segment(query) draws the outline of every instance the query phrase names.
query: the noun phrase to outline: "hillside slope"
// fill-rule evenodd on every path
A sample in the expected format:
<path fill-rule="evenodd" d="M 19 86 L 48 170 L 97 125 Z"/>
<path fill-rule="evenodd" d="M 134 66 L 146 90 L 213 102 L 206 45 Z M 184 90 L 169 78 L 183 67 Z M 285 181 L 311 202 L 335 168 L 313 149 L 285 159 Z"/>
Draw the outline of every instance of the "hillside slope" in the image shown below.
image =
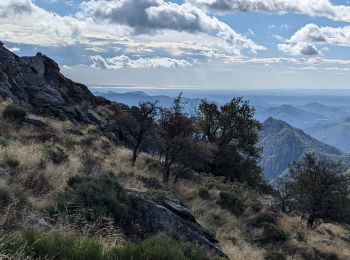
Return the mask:
<path fill-rule="evenodd" d="M 245 184 L 228 181 L 224 178 L 197 172 L 176 164 L 172 170 L 178 178 L 167 184 L 162 183 L 162 160 L 152 154 L 142 153 L 134 166 L 131 162 L 132 152 L 124 146 L 123 138 L 127 135 L 122 126 L 111 121 L 101 126 L 100 120 L 94 121 L 96 115 L 104 120 L 117 117 L 122 113 L 128 112 L 128 106 L 107 102 L 93 96 L 86 88 L 63 77 L 53 61 L 39 54 L 34 58 L 20 58 L 2 48 L 0 63 L 3 78 L 1 82 L 0 123 L 0 259 L 75 259 L 94 260 L 129 259 L 210 260 L 227 258 L 236 260 L 255 259 L 332 259 L 350 259 L 349 243 L 350 231 L 347 226 L 329 223 L 322 224 L 315 230 L 309 230 L 299 217 L 282 213 L 275 197 L 253 189 Z M 24 108 L 29 116 L 33 113 L 42 115 L 35 117 L 35 123 L 31 120 L 12 120 L 3 112 L 10 107 L 20 110 Z M 278 134 L 284 126 L 270 128 L 273 133 Z M 88 98 L 73 97 L 77 90 Z M 30 63 L 39 59 L 39 67 Z M 32 100 L 41 96 L 40 103 Z M 61 103 L 55 101 L 62 98 Z"/>

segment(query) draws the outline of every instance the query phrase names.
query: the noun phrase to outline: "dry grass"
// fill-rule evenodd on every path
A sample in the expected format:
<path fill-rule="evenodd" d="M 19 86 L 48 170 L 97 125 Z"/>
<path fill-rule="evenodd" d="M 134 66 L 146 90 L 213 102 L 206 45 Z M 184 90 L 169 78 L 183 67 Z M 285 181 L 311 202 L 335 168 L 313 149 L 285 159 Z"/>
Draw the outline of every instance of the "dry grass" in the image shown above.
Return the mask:
<path fill-rule="evenodd" d="M 114 173 L 125 188 L 135 188 L 145 191 L 147 189 L 141 177 L 155 178 L 162 182 L 162 176 L 157 166 L 158 158 L 145 154 L 141 154 L 135 166 L 130 164 L 131 150 L 115 145 L 107 138 L 99 133 L 96 127 L 87 126 L 78 127 L 66 122 L 47 120 L 48 127 L 40 132 L 24 125 L 19 129 L 12 125 L 6 124 L 0 119 L 0 126 L 5 128 L 10 137 L 6 137 L 7 145 L 0 145 L 0 169 L 5 169 L 6 175 L 1 176 L 12 191 L 22 191 L 22 197 L 26 198 L 26 205 L 18 208 L 21 199 L 17 194 L 13 203 L 7 207 L 0 219 L 0 226 L 14 221 L 19 225 L 28 212 L 45 208 L 53 203 L 58 193 L 64 190 L 67 180 L 72 176 L 86 173 L 86 163 L 83 156 L 87 151 L 94 167 L 91 174 L 95 175 L 110 172 Z M 262 196 L 242 184 L 225 183 L 223 179 L 203 175 L 199 180 L 194 181 L 180 179 L 176 184 L 161 187 L 182 200 L 191 209 L 199 223 L 209 230 L 214 232 L 222 248 L 231 259 L 263 259 L 266 249 L 253 242 L 247 233 L 247 226 L 258 213 L 252 206 L 260 201 L 262 211 L 269 211 L 268 204 L 273 201 L 272 197 Z M 301 248 L 316 248 L 322 251 L 337 253 L 340 259 L 350 259 L 350 229 L 345 226 L 333 224 L 322 224 L 317 230 L 310 230 L 295 216 L 280 214 L 278 218 L 279 226 L 290 234 L 289 244 Z M 58 231 L 82 235 L 88 237 L 94 234 L 107 247 L 113 244 L 122 244 L 126 241 L 121 235 L 120 231 L 114 230 L 104 222 L 104 227 L 100 228 L 101 234 L 94 229 L 102 223 L 96 223 L 94 228 L 88 225 L 77 227 L 66 221 L 62 220 L 54 228 Z M 217 202 L 220 191 L 228 191 L 233 192 L 243 201 L 246 206 L 245 212 L 238 218 L 227 210 L 221 208 Z M 49 191 L 33 195 L 25 186 L 28 176 L 43 175 L 48 181 Z M 59 147 L 69 157 L 61 163 L 55 164 L 48 156 L 48 149 Z M 210 195 L 208 200 L 199 198 L 198 191 L 200 187 L 207 189 Z M 51 134 L 56 137 L 41 142 L 36 139 L 45 134 Z M 300 259 L 300 255 L 288 256 L 288 259 Z M 20 162 L 16 167 L 14 160 Z M 0 104 L 0 113 L 4 106 Z M 0 130 L 0 137 L 5 132 Z M 152 168 L 149 161 L 154 162 Z"/>

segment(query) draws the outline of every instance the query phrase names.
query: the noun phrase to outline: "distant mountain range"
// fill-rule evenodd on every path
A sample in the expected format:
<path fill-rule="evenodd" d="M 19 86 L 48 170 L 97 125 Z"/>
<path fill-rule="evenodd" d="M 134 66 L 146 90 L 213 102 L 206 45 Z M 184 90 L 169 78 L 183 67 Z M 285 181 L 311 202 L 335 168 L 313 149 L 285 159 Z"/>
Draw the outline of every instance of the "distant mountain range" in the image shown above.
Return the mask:
<path fill-rule="evenodd" d="M 157 105 L 161 107 L 167 107 L 171 106 L 172 102 L 173 102 L 174 98 L 169 96 L 163 95 L 157 95 L 151 96 L 142 91 L 136 91 L 124 93 L 117 93 L 112 91 L 104 92 L 97 92 L 99 91 L 93 93 L 97 96 L 102 96 L 112 101 L 125 104 L 129 106 L 135 106 L 142 102 L 157 102 Z M 188 98 L 184 97 L 183 100 L 185 104 L 184 108 L 186 112 L 191 113 L 195 111 L 199 104 L 200 100 L 199 98 L 195 99 L 196 98 Z"/>
<path fill-rule="evenodd" d="M 283 121 L 270 118 L 263 123 L 262 128 L 259 134 L 259 147 L 263 148 L 261 164 L 265 176 L 269 179 L 271 179 L 284 173 L 288 168 L 288 167 L 293 160 L 298 159 L 308 152 L 313 152 L 319 157 L 332 159 L 344 163 L 346 166 L 350 165 L 350 156 L 331 146 L 323 143 L 310 136 L 299 129 L 295 128 Z"/>

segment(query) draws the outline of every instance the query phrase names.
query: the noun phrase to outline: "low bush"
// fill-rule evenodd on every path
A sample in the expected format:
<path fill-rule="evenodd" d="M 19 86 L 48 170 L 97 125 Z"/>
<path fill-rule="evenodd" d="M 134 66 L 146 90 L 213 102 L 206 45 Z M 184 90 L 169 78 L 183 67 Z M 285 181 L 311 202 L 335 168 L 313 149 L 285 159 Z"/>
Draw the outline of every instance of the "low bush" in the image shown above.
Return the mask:
<path fill-rule="evenodd" d="M 278 251 L 269 250 L 265 252 L 264 256 L 264 260 L 285 260 L 286 258 L 286 256 L 282 253 Z"/>
<path fill-rule="evenodd" d="M 64 212 L 68 211 L 68 214 L 73 213 L 76 208 L 85 209 L 86 220 L 94 221 L 101 217 L 107 217 L 112 216 L 116 223 L 120 224 L 122 227 L 125 226 L 132 208 L 130 205 L 130 201 L 126 193 L 115 177 L 111 175 L 103 175 L 96 177 L 87 177 L 79 176 L 71 177 L 68 181 L 68 187 L 65 192 L 59 195 L 57 202 L 57 208 L 58 212 Z"/>
<path fill-rule="evenodd" d="M 314 249 L 314 253 L 316 257 L 314 258 L 325 260 L 338 260 L 339 258 L 337 254 L 333 252 L 329 252 L 321 251 L 315 248 Z"/>
<path fill-rule="evenodd" d="M 151 199 L 160 201 L 163 200 L 167 199 L 169 196 L 168 192 L 158 189 L 149 189 L 145 194 L 150 197 L 151 197 Z"/>
<path fill-rule="evenodd" d="M 161 169 L 162 166 L 160 161 L 150 157 L 146 157 L 145 159 L 145 163 L 150 171 L 151 169 L 152 171 Z"/>
<path fill-rule="evenodd" d="M 218 203 L 221 207 L 229 210 L 234 214 L 238 216 L 244 213 L 245 209 L 246 208 L 244 203 L 232 193 L 230 192 L 220 192 L 220 196 L 218 202 Z"/>
<path fill-rule="evenodd" d="M 62 148 L 58 147 L 55 147 L 48 149 L 47 153 L 51 161 L 55 164 L 60 164 L 67 161 L 68 160 L 68 156 L 64 151 Z"/>
<path fill-rule="evenodd" d="M 118 260 L 131 259 L 136 260 L 153 259 L 157 259 L 178 260 L 183 259 L 204 260 L 215 259 L 215 258 L 206 254 L 199 248 L 190 243 L 186 242 L 182 242 L 177 240 L 169 235 L 162 233 L 141 242 L 134 244 L 130 244 L 126 246 L 121 248 L 117 248 L 111 251 L 108 256 L 108 259 Z"/>
<path fill-rule="evenodd" d="M 258 201 L 254 201 L 250 206 L 254 211 L 255 212 L 259 212 L 261 211 L 263 207 L 261 203 Z"/>
<path fill-rule="evenodd" d="M 6 164 L 9 168 L 14 169 L 15 169 L 20 165 L 20 161 L 17 159 L 12 157 L 6 156 L 5 156 L 4 160 L 5 166 Z"/>
<path fill-rule="evenodd" d="M 34 172 L 32 172 L 28 174 L 27 177 L 24 182 L 24 187 L 29 190 L 35 195 L 37 196 L 40 195 L 45 194 L 50 191 L 51 187 L 51 185 L 48 178 L 42 173 Z"/>
<path fill-rule="evenodd" d="M 197 246 L 187 242 L 181 242 L 169 234 L 162 233 L 134 244 L 129 244 L 123 247 L 115 247 L 103 250 L 103 245 L 100 243 L 91 239 L 81 239 L 80 237 L 64 235 L 57 233 L 45 233 L 32 228 L 28 228 L 20 232 L 10 234 L 4 233 L 0 233 L 0 256 L 6 259 L 28 259 L 87 260 L 124 260 L 128 259 L 137 260 L 152 259 L 183 260 L 200 260 L 219 259 L 207 254 Z"/>
<path fill-rule="evenodd" d="M 0 183 L 0 210 L 8 206 L 12 201 L 12 196 L 9 188 L 6 184 Z"/>
<path fill-rule="evenodd" d="M 253 220 L 253 224 L 258 227 L 260 227 L 265 223 L 275 224 L 277 223 L 277 219 L 275 215 L 271 213 L 265 212 L 257 215 Z"/>
<path fill-rule="evenodd" d="M 306 238 L 305 234 L 299 231 L 296 233 L 296 236 L 297 240 L 302 242 L 306 242 Z"/>
<path fill-rule="evenodd" d="M 0 136 L 0 146 L 1 146 L 5 147 L 9 145 L 9 141 L 8 138 L 6 138 L 2 136 Z"/>
<path fill-rule="evenodd" d="M 84 151 L 81 156 L 82 163 L 84 168 L 84 172 L 88 175 L 90 175 L 94 172 L 98 170 L 100 167 L 100 161 L 94 155 L 94 154 L 88 151 Z"/>
<path fill-rule="evenodd" d="M 153 177 L 146 177 L 142 176 L 141 175 L 140 180 L 143 182 L 147 188 L 160 189 L 162 186 L 158 179 Z"/>
<path fill-rule="evenodd" d="M 263 233 L 262 235 L 261 242 L 265 243 L 276 242 L 283 242 L 287 240 L 288 239 L 288 235 L 285 231 L 274 224 L 268 223 L 264 223 L 263 226 Z"/>
<path fill-rule="evenodd" d="M 199 188 L 198 192 L 198 196 L 203 199 L 206 200 L 210 199 L 210 195 L 208 191 L 205 187 L 200 187 L 202 188 Z"/>
<path fill-rule="evenodd" d="M 21 123 L 25 121 L 26 113 L 26 111 L 22 108 L 18 106 L 14 105 L 8 105 L 4 110 L 2 115 L 4 119 L 8 121 L 17 123 Z"/>

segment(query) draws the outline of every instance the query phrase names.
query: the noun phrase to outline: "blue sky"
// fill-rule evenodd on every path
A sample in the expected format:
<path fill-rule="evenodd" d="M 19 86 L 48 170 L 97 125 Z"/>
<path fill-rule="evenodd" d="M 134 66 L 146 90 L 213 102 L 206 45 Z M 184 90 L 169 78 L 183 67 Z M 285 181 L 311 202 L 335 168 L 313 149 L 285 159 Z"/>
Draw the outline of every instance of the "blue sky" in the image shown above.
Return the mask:
<path fill-rule="evenodd" d="M 56 60 L 60 65 L 64 74 L 77 81 L 92 85 L 108 85 L 170 87 L 188 87 L 230 89 L 300 89 L 304 88 L 321 89 L 337 89 L 350 88 L 350 2 L 346 0 L 213 0 L 75 0 L 0 0 L 0 39 L 6 46 L 19 55 L 34 55 L 39 51 Z"/>

